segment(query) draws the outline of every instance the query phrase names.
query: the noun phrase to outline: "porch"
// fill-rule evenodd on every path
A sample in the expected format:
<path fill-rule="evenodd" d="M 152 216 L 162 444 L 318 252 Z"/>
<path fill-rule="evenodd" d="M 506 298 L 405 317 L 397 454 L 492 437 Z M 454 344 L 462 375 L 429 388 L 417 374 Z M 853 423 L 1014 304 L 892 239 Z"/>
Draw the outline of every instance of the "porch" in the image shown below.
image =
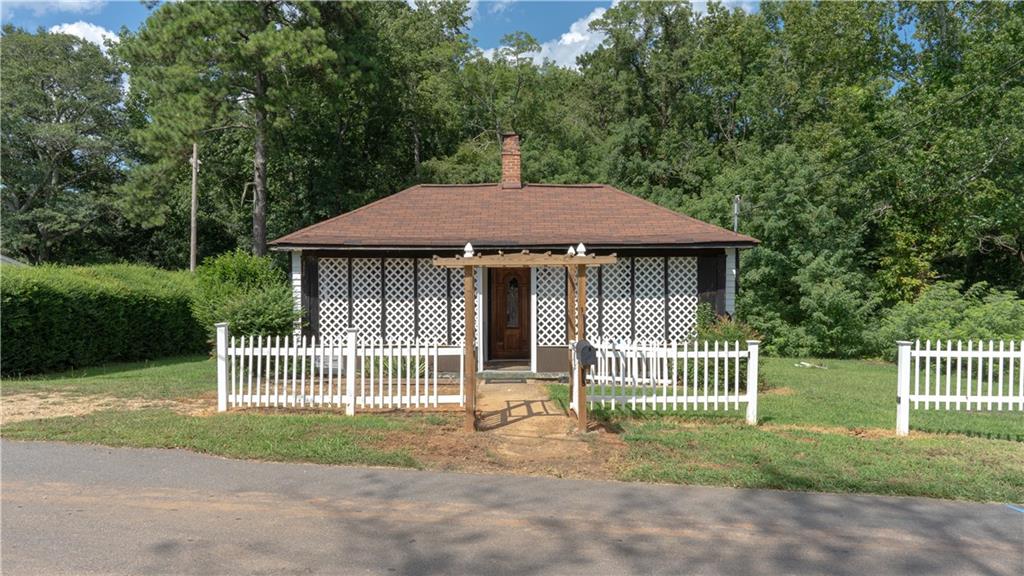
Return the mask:
<path fill-rule="evenodd" d="M 343 338 L 348 327 L 357 329 L 361 340 L 391 342 L 419 341 L 446 346 L 463 346 L 465 330 L 462 272 L 433 266 L 431 254 L 453 255 L 451 251 L 389 251 L 385 257 L 354 251 L 292 251 L 292 282 L 295 305 L 305 313 L 302 335 L 326 339 Z M 586 338 L 590 341 L 683 341 L 694 336 L 697 306 L 704 301 L 718 314 L 732 314 L 735 300 L 735 249 L 677 249 L 666 251 L 627 249 L 616 263 L 587 268 L 586 277 Z M 524 266 L 513 269 L 474 269 L 475 330 L 479 337 L 475 356 L 478 373 L 511 363 L 522 367 L 523 377 L 562 378 L 569 372 L 566 329 L 568 277 L 563 268 Z M 441 359 L 444 370 L 458 369 L 449 359 Z M 499 250 L 479 250 L 484 255 L 496 254 Z"/>

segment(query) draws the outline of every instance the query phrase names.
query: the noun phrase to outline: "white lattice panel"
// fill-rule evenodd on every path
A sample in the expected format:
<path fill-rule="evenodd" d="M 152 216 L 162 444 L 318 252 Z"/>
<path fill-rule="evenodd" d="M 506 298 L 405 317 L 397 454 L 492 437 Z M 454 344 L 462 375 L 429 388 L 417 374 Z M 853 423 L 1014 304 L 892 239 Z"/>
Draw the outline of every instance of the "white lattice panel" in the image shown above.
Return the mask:
<path fill-rule="evenodd" d="M 352 313 L 353 327 L 357 329 L 360 339 L 366 339 L 377 340 L 381 338 L 381 271 L 380 260 L 376 258 L 352 258 Z"/>
<path fill-rule="evenodd" d="M 417 259 L 418 265 L 419 325 L 418 337 L 422 342 L 442 344 L 447 343 L 447 310 L 446 269 L 434 266 L 431 260 L 426 258 Z"/>
<path fill-rule="evenodd" d="M 384 260 L 385 272 L 386 339 L 393 342 L 409 342 L 415 340 L 415 302 L 414 279 L 414 260 L 410 258 L 389 258 Z"/>
<path fill-rule="evenodd" d="M 603 266 L 602 279 L 602 340 L 614 342 L 631 342 L 631 309 L 630 258 L 620 258 L 615 264 Z"/>
<path fill-rule="evenodd" d="M 586 328 L 586 338 L 592 342 L 597 342 L 599 338 L 599 326 L 598 322 L 599 310 L 599 298 L 598 267 L 587 267 L 587 287 L 586 291 L 587 295 Z"/>
<path fill-rule="evenodd" d="M 319 263 L 319 331 L 322 338 L 341 340 L 348 325 L 348 260 L 344 258 L 320 258 Z"/>
<path fill-rule="evenodd" d="M 453 269 L 450 275 L 451 293 L 451 320 L 453 345 L 460 345 L 464 344 L 465 336 L 465 313 L 464 300 L 463 273 L 462 269 Z M 477 325 L 477 340 L 479 343 L 480 331 L 479 326 L 482 313 L 478 306 L 476 311 Z M 474 284 L 476 293 L 480 295 L 480 288 L 479 275 L 474 274 Z"/>
<path fill-rule="evenodd" d="M 565 319 L 565 273 L 563 268 L 537 268 L 537 333 L 538 345 L 545 346 L 560 346 L 566 344 L 565 337 L 566 330 Z"/>
<path fill-rule="evenodd" d="M 634 258 L 635 324 L 634 340 L 641 342 L 664 341 L 665 337 L 665 312 L 664 259 L 657 257 Z"/>
<path fill-rule="evenodd" d="M 669 339 L 678 341 L 690 339 L 696 337 L 697 285 L 697 259 L 693 257 L 670 257 L 669 262 Z"/>

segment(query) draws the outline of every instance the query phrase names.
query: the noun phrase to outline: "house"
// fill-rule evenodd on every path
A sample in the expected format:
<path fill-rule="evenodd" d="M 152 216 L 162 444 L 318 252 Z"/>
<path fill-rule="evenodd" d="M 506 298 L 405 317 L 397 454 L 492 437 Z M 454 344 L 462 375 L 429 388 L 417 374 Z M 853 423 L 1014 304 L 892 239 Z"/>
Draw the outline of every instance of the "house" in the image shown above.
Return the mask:
<path fill-rule="evenodd" d="M 616 264 L 587 268 L 586 332 L 589 340 L 638 341 L 680 341 L 694 337 L 698 302 L 709 302 L 719 314 L 734 313 L 738 250 L 756 246 L 757 240 L 670 210 L 604 184 L 537 184 L 521 182 L 519 136 L 507 133 L 502 142 L 502 182 L 493 184 L 417 185 L 363 207 L 288 234 L 271 242 L 272 250 L 291 252 L 293 293 L 306 318 L 305 332 L 325 338 L 340 337 L 349 326 L 357 329 L 361 338 L 376 341 L 420 341 L 462 345 L 464 309 L 461 273 L 433 265 L 432 256 L 458 256 L 469 242 L 477 254 L 521 251 L 562 253 L 582 243 L 588 253 L 617 254 Z M 497 360 L 518 360 L 535 372 L 566 372 L 566 269 L 539 267 L 476 269 L 478 368 Z"/>

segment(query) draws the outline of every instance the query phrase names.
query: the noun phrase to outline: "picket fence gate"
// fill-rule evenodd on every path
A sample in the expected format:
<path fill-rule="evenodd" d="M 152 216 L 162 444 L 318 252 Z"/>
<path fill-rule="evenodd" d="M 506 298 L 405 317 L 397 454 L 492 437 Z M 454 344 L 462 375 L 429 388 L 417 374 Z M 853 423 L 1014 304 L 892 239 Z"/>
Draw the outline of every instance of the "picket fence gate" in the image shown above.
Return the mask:
<path fill-rule="evenodd" d="M 613 409 L 622 404 L 634 410 L 740 410 L 740 404 L 745 404 L 747 423 L 757 423 L 757 386 L 759 363 L 759 341 L 749 340 L 743 349 L 739 341 L 726 342 L 639 343 L 630 344 L 603 342 L 594 345 L 597 352 L 597 363 L 586 370 L 586 397 L 589 405 L 609 406 Z M 573 386 L 579 387 L 579 370 L 573 369 Z M 570 403 L 573 409 L 577 409 L 578 392 Z M 579 364 L 574 352 L 574 368 Z"/>
<path fill-rule="evenodd" d="M 904 436 L 909 434 L 910 408 L 944 410 L 1024 410 L 1024 341 L 997 341 L 989 340 L 987 350 L 983 341 L 957 342 L 937 340 L 933 349 L 932 340 L 926 340 L 924 348 L 919 341 L 898 341 L 897 414 L 897 435 Z"/>
<path fill-rule="evenodd" d="M 344 340 L 328 340 L 295 336 L 277 337 L 232 337 L 225 322 L 217 325 L 217 355 L 218 411 L 235 407 L 344 407 L 347 415 L 354 415 L 356 408 L 426 408 L 444 405 L 463 405 L 465 376 L 462 347 L 415 342 L 400 343 L 376 342 L 359 342 L 355 328 L 348 330 Z M 457 358 L 459 369 L 458 375 L 440 371 L 440 359 L 446 357 Z"/>

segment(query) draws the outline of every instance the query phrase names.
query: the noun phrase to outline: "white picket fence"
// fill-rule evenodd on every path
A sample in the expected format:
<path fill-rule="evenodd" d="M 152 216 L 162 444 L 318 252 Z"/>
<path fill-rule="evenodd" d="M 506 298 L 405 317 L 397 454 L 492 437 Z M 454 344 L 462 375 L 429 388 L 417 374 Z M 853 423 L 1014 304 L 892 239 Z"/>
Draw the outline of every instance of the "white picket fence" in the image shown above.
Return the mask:
<path fill-rule="evenodd" d="M 590 406 L 597 404 L 614 408 L 623 405 L 635 410 L 739 410 L 741 403 L 745 405 L 747 423 L 757 423 L 757 386 L 759 355 L 759 341 L 747 341 L 745 349 L 740 342 L 705 342 L 625 344 L 606 342 L 596 344 L 597 364 L 586 370 L 586 397 Z M 573 370 L 573 385 L 579 387 L 578 370 Z M 745 368 L 746 374 L 741 379 L 741 367 Z M 574 399 L 571 403 L 573 409 L 577 408 Z"/>
<path fill-rule="evenodd" d="M 419 343 L 358 343 L 356 330 L 349 330 L 344 340 L 337 341 L 303 337 L 232 337 L 226 324 L 217 324 L 218 411 L 234 407 L 344 407 L 349 416 L 358 408 L 425 408 L 464 403 L 463 351 L 461 347 Z M 454 357 L 458 363 L 458 375 L 440 371 L 440 358 Z"/>
<path fill-rule="evenodd" d="M 1024 341 L 987 341 L 967 342 L 946 340 L 933 343 L 929 339 L 922 348 L 921 341 L 898 341 L 897 416 L 897 434 L 903 436 L 909 433 L 910 407 L 916 409 L 993 411 L 1024 410 Z"/>

